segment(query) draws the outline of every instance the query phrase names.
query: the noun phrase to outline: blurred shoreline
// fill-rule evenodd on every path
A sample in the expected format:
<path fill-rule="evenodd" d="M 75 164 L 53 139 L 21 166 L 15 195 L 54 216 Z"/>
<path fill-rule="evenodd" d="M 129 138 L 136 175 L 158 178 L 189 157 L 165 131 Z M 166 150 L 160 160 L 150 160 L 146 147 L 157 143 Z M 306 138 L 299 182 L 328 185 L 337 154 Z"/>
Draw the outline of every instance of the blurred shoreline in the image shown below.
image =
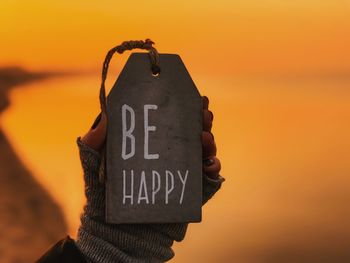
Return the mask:
<path fill-rule="evenodd" d="M 10 105 L 8 98 L 8 93 L 10 89 L 20 85 L 39 80 L 59 75 L 62 73 L 54 72 L 33 72 L 27 71 L 19 67 L 12 66 L 10 67 L 0 67 L 0 113 Z"/>
<path fill-rule="evenodd" d="M 51 246 L 67 233 L 67 225 L 61 209 L 42 186 L 35 180 L 32 174 L 23 163 L 13 148 L 2 129 L 0 127 L 0 160 L 1 164 L 0 175 L 0 211 L 2 216 L 0 218 L 0 233 L 1 237 L 0 246 L 0 261 L 4 263 L 16 262 L 18 263 L 33 262 Z M 8 94 L 11 89 L 20 85 L 58 75 L 58 73 L 45 72 L 39 73 L 29 72 L 18 67 L 8 67 L 4 68 L 0 68 L 0 113 L 4 111 L 10 105 Z"/>

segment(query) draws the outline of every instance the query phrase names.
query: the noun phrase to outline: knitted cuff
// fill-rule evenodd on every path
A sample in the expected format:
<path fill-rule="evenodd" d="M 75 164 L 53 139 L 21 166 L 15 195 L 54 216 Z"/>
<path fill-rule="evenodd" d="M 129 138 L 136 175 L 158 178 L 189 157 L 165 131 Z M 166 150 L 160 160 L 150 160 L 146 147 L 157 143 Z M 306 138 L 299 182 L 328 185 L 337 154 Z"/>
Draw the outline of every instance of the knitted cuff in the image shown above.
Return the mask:
<path fill-rule="evenodd" d="M 87 262 L 92 263 L 112 263 L 116 262 L 125 263 L 142 263 L 147 262 L 140 259 L 134 258 L 120 250 L 119 248 L 108 242 L 107 242 L 99 237 L 93 235 L 81 228 L 78 233 L 78 237 L 76 243 L 79 249 L 82 253 L 87 261 Z"/>
<path fill-rule="evenodd" d="M 78 233 L 77 245 L 85 256 L 95 263 L 100 262 L 164 262 L 169 260 L 175 255 L 171 247 L 173 243 L 173 239 L 154 229 L 149 224 L 109 224 L 100 222 L 83 215 L 81 218 L 81 224 Z"/>
<path fill-rule="evenodd" d="M 79 150 L 80 158 L 84 174 L 85 188 L 85 193 L 87 202 L 84 208 L 84 213 L 92 217 L 98 218 L 104 222 L 105 208 L 105 184 L 99 181 L 99 171 L 101 160 L 100 153 L 91 148 L 82 142 L 81 138 L 79 136 L 77 139 L 77 143 Z"/>
<path fill-rule="evenodd" d="M 79 136 L 77 142 L 79 149 L 80 157 L 84 173 L 85 187 L 85 194 L 87 199 L 87 203 L 84 208 L 84 212 L 81 217 L 81 222 L 76 243 L 88 262 L 98 263 L 107 262 L 129 262 L 133 263 L 156 262 L 163 262 L 171 259 L 175 255 L 171 247 L 174 241 L 180 241 L 184 239 L 188 224 L 184 223 L 152 224 L 107 224 L 105 221 L 105 184 L 99 181 L 99 173 L 101 161 L 101 157 L 100 153 L 94 150 L 82 142 Z M 219 190 L 224 179 L 220 176 L 216 179 L 211 179 L 203 173 L 203 205 Z"/>

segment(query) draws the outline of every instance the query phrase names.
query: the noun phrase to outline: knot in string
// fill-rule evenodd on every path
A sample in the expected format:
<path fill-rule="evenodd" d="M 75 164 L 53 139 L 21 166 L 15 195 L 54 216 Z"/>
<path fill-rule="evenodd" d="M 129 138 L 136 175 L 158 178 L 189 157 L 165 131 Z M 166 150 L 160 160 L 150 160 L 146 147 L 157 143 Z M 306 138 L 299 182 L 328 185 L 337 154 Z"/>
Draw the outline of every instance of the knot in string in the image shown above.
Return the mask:
<path fill-rule="evenodd" d="M 106 113 L 106 100 L 105 81 L 107 77 L 109 64 L 113 56 L 116 52 L 120 54 L 127 50 L 138 49 L 148 50 L 151 63 L 151 70 L 154 75 L 160 74 L 159 59 L 159 55 L 157 50 L 153 46 L 154 42 L 149 39 L 144 40 L 146 41 L 140 40 L 132 40 L 123 42 L 119 45 L 111 49 L 107 54 L 104 61 L 102 71 L 102 79 L 100 91 L 100 101 L 101 111 Z"/>

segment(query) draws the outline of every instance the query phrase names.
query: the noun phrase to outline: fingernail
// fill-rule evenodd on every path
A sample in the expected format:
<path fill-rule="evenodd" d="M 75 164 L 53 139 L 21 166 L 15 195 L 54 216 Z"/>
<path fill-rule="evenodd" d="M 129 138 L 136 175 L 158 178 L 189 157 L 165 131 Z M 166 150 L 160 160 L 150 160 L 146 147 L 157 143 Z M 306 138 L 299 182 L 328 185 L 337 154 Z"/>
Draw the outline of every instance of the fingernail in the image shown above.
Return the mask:
<path fill-rule="evenodd" d="M 92 126 L 91 125 L 91 129 L 95 129 L 99 123 L 101 119 L 101 113 L 100 113 L 95 120 Z"/>
<path fill-rule="evenodd" d="M 210 165 L 214 164 L 214 160 L 210 158 L 206 159 L 202 162 L 207 166 L 212 166 Z"/>

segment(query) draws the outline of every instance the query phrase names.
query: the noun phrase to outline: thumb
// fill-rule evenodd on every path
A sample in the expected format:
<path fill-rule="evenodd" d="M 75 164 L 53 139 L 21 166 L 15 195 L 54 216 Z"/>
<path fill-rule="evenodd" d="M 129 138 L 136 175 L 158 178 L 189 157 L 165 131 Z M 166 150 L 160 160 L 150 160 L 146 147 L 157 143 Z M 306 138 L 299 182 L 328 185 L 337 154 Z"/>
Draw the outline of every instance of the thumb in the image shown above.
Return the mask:
<path fill-rule="evenodd" d="M 107 118 L 106 114 L 102 111 L 97 117 L 95 121 L 89 131 L 83 136 L 82 141 L 84 143 L 88 146 L 97 151 L 101 150 L 102 149 L 105 142 L 107 130 Z"/>

